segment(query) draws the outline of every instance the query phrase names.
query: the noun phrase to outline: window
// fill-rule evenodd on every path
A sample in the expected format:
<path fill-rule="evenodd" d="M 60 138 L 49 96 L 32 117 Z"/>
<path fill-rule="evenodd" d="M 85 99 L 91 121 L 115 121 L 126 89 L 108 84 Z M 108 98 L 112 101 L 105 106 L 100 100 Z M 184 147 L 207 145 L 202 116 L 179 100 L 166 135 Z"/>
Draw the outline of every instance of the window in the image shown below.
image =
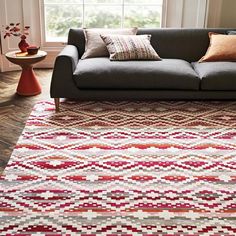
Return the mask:
<path fill-rule="evenodd" d="M 144 28 L 159 27 L 161 26 L 161 18 L 163 0 L 44 0 L 43 10 L 45 22 L 45 38 L 46 42 L 61 41 L 66 38 L 69 28 L 74 27 L 107 28 L 111 28 L 130 27 L 135 26 Z"/>

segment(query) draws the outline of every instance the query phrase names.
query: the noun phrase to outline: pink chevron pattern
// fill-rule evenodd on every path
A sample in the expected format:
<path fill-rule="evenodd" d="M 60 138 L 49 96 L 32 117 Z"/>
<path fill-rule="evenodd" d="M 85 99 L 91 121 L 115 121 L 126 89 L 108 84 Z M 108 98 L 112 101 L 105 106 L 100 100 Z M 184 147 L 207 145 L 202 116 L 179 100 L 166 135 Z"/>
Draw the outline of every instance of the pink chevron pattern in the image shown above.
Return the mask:
<path fill-rule="evenodd" d="M 17 236 L 42 235 L 51 236 L 68 235 L 94 236 L 98 235 L 111 236 L 175 236 L 194 236 L 201 235 L 218 236 L 223 235 L 236 236 L 236 102 L 63 102 L 60 114 L 54 112 L 54 105 L 50 102 L 40 102 L 35 106 L 4 173 L 0 178 L 0 235 Z"/>

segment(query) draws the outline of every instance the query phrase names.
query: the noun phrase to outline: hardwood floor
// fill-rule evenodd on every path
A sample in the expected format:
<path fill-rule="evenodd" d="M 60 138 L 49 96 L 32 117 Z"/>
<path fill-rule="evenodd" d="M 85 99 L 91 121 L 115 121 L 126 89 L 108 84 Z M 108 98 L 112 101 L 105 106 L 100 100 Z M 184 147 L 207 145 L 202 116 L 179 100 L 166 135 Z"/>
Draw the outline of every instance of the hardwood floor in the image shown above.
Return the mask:
<path fill-rule="evenodd" d="M 50 96 L 49 92 L 52 70 L 50 69 L 35 69 L 35 73 L 39 81 L 42 86 L 42 93 L 36 96 L 24 97 L 20 96 L 15 93 L 19 78 L 20 74 L 20 71 L 14 72 L 8 72 L 0 73 L 0 173 L 4 170 L 10 158 L 11 154 L 18 139 L 22 132 L 28 117 L 35 103 L 40 100 L 49 100 Z"/>

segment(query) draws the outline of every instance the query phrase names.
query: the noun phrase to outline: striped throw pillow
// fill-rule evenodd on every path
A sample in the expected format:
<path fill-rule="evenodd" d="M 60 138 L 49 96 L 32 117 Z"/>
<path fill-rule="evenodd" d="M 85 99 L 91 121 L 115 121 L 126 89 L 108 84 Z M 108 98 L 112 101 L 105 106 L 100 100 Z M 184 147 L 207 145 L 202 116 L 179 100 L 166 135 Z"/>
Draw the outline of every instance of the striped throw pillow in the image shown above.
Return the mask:
<path fill-rule="evenodd" d="M 114 61 L 133 60 L 161 60 L 160 58 L 150 43 L 151 35 L 101 35 L 101 37 L 105 43 L 110 55 L 110 60 Z"/>

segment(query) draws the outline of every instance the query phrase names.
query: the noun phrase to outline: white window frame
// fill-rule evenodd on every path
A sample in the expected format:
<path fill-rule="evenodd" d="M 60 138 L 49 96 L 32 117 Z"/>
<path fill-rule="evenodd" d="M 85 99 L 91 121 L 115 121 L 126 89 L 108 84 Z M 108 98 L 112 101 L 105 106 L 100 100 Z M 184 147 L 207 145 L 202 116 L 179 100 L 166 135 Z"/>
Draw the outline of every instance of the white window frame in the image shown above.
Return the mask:
<path fill-rule="evenodd" d="M 50 47 L 57 48 L 62 48 L 67 43 L 65 42 L 60 41 L 50 42 L 46 41 L 46 33 L 45 28 L 46 30 L 45 20 L 44 1 L 45 0 L 39 0 L 40 6 L 40 15 L 41 33 L 41 43 L 42 47 L 47 48 L 52 48 Z M 169 0 L 163 0 L 161 18 L 160 25 L 161 29 L 162 27 L 166 27 L 167 1 Z M 122 4 L 122 20 L 124 16 L 124 8 L 125 4 Z M 121 22 L 121 29 L 123 26 L 123 19 Z M 109 5 L 105 3 L 103 4 L 96 4 L 99 5 Z M 147 6 L 150 6 L 155 4 L 147 4 Z M 115 4 L 113 5 L 117 5 L 121 6 L 121 4 Z M 140 5 L 138 4 L 129 4 L 132 5 Z M 84 23 L 84 15 L 83 17 L 83 25 Z M 144 4 L 139 4 L 142 5 Z M 124 0 L 123 1 L 124 3 Z"/>
<path fill-rule="evenodd" d="M 40 46 L 42 50 L 47 51 L 48 55 L 46 59 L 35 66 L 43 68 L 52 68 L 56 57 L 61 50 L 65 47 L 65 43 L 59 42 L 55 43 L 49 42 L 45 42 L 44 31 L 44 19 L 42 13 L 44 12 L 42 6 L 43 0 L 0 0 L 0 24 L 1 26 L 9 24 L 11 22 L 19 21 L 23 25 L 31 25 L 29 43 Z M 186 27 L 186 10 L 191 12 L 191 9 L 186 9 L 185 5 L 191 5 L 193 1 L 195 8 L 195 16 L 190 19 L 190 28 L 199 27 L 201 28 L 209 25 L 212 27 L 218 27 L 220 16 L 222 0 L 163 0 L 161 27 L 176 27 L 174 28 Z M 12 43 L 11 39 L 3 39 L 3 34 L 1 34 L 1 50 L 2 54 L 0 56 L 0 71 L 9 71 L 19 69 L 19 67 L 11 63 L 5 58 L 4 54 L 9 51 L 17 50 L 17 43 Z M 20 6 L 13 8 L 11 6 L 13 1 L 17 3 Z M 219 9 L 216 12 L 215 8 Z M 214 9 L 211 8 L 213 4 Z M 208 10 L 209 5 L 210 9 Z"/>

